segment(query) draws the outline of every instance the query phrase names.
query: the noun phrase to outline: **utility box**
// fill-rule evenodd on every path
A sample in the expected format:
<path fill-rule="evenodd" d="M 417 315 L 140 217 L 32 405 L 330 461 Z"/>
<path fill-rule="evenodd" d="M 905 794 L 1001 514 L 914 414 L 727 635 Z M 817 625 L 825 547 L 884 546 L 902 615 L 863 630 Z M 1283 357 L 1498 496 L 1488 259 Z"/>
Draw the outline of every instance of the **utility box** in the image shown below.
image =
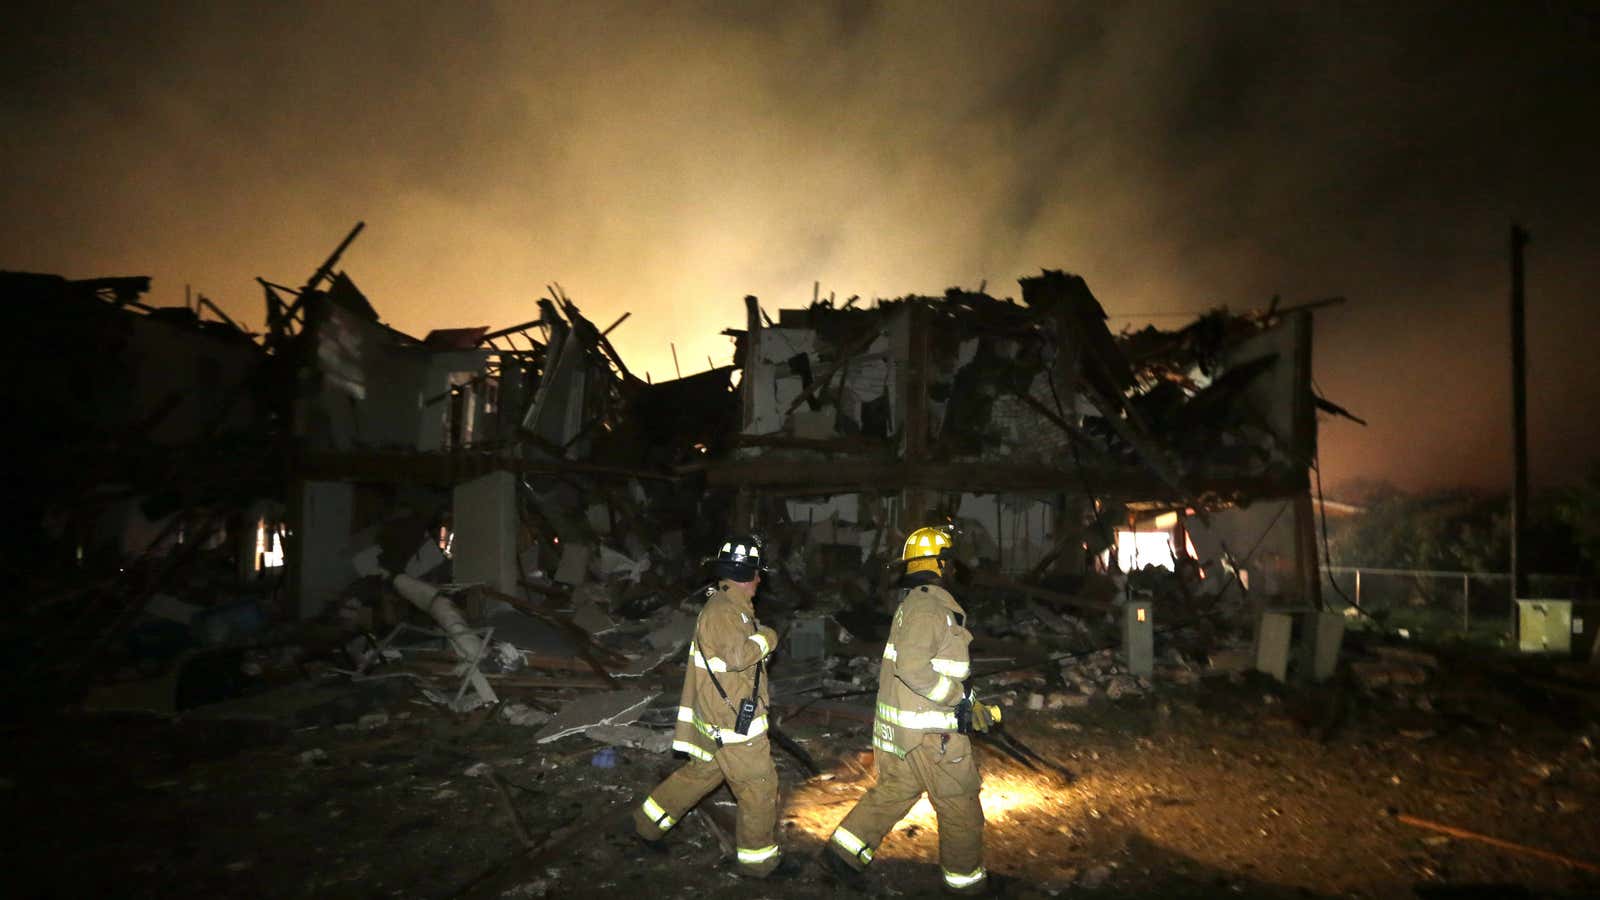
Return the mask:
<path fill-rule="evenodd" d="M 1518 610 L 1518 625 L 1519 649 L 1526 653 L 1557 653 L 1566 654 L 1571 652 L 1574 627 L 1572 604 L 1571 600 L 1539 599 L 1517 599 L 1516 603 Z M 1578 627 L 1583 627 L 1580 619 Z"/>
<path fill-rule="evenodd" d="M 1308 617 L 1314 624 L 1312 639 L 1313 679 L 1318 682 L 1326 681 L 1335 674 L 1346 629 L 1345 617 L 1340 612 L 1309 612 Z"/>
<path fill-rule="evenodd" d="M 827 638 L 826 619 L 821 617 L 796 620 L 790 630 L 787 638 L 789 657 L 793 662 L 812 662 L 824 660 L 827 655 Z"/>
<path fill-rule="evenodd" d="M 1262 614 L 1258 630 L 1255 668 L 1281 682 L 1286 681 L 1293 647 L 1295 612 L 1287 611 L 1267 611 Z"/>
<path fill-rule="evenodd" d="M 1254 668 L 1273 677 L 1276 681 L 1301 683 L 1326 681 L 1334 675 L 1337 669 L 1346 627 L 1345 617 L 1340 613 L 1304 608 L 1278 608 L 1261 611 L 1256 633 Z"/>
<path fill-rule="evenodd" d="M 1126 666 L 1132 674 L 1147 678 L 1153 675 L 1154 665 L 1152 603 L 1148 600 L 1130 600 L 1124 604 L 1123 646 Z"/>

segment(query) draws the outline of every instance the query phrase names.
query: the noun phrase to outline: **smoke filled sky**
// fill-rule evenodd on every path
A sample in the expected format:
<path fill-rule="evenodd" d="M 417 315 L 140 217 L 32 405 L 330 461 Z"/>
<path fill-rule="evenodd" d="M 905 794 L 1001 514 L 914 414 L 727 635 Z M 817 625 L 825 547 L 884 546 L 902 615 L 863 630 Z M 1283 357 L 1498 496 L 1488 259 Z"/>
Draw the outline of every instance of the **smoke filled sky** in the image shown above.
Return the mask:
<path fill-rule="evenodd" d="M 632 310 L 612 338 L 633 368 L 670 378 L 672 341 L 686 373 L 728 361 L 747 292 L 770 310 L 808 303 L 813 289 L 871 299 L 963 287 L 1018 297 L 1015 279 L 1049 266 L 1083 274 L 1120 330 L 1165 314 L 1348 297 L 1348 304 L 1318 313 L 1314 372 L 1322 393 L 1371 422 L 1325 421 L 1321 435 L 1325 483 L 1384 478 L 1406 487 L 1503 484 L 1509 477 L 1508 224 L 1527 227 L 1530 420 L 1534 486 L 1573 481 L 1596 459 L 1600 172 L 1595 98 L 1600 96 L 1600 13 L 1581 3 L 804 3 L 800 4 L 60 3 L 1 14 L 9 48 L 0 58 L 0 268 L 83 276 L 151 274 L 153 304 L 181 305 L 186 282 L 253 328 L 263 321 L 257 276 L 299 284 L 358 219 L 369 225 L 341 262 L 390 324 L 405 331 L 524 322 L 553 281 L 601 326 Z"/>

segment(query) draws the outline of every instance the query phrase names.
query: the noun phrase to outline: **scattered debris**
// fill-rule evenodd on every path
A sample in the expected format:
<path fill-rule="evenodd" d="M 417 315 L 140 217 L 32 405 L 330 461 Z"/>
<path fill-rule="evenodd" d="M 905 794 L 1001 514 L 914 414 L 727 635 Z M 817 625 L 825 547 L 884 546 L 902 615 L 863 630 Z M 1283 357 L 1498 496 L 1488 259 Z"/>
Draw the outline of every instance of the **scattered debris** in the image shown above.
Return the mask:
<path fill-rule="evenodd" d="M 1382 687 L 1393 687 L 1416 686 L 1426 683 L 1428 679 L 1428 671 L 1420 666 L 1402 662 L 1394 662 L 1386 660 L 1352 661 L 1350 668 L 1357 681 L 1365 688 L 1370 690 Z"/>
<path fill-rule="evenodd" d="M 637 720 L 651 700 L 658 696 L 658 692 L 643 690 L 624 690 L 615 692 L 595 693 L 583 695 L 566 704 L 560 711 L 533 739 L 538 743 L 547 743 L 598 725 L 627 725 Z"/>
<path fill-rule="evenodd" d="M 1248 671 L 1254 664 L 1254 657 L 1248 648 L 1221 648 L 1211 652 L 1207 658 L 1207 665 L 1211 671 L 1220 673 Z"/>
<path fill-rule="evenodd" d="M 83 709 L 173 713 L 206 705 L 235 728 L 273 721 L 235 701 L 307 684 L 329 693 L 283 716 L 295 738 L 328 745 L 273 754 L 297 779 L 406 770 L 405 795 L 478 817 L 490 784 L 517 844 L 517 865 L 495 893 L 523 897 L 573 892 L 545 862 L 579 836 L 605 834 L 637 804 L 631 781 L 670 751 L 672 708 L 651 703 L 678 685 L 705 586 L 700 556 L 730 519 L 768 536 L 774 560 L 759 613 L 784 634 L 772 673 L 774 746 L 833 798 L 870 780 L 870 759 L 838 752 L 866 746 L 891 584 L 884 571 L 912 522 L 948 519 L 963 529 L 961 595 L 975 635 L 972 683 L 1031 727 L 1095 769 L 1095 804 L 1060 827 L 1109 823 L 1150 797 L 1155 741 L 1191 722 L 1225 732 L 1228 715 L 1184 702 L 1181 691 L 1237 691 L 1246 717 L 1293 725 L 1310 702 L 1248 673 L 1263 668 L 1291 683 L 1327 662 L 1289 639 L 1322 607 L 1309 474 L 1316 446 L 1310 307 L 1210 312 L 1180 329 L 1114 333 L 1084 279 L 1056 270 L 1021 280 L 1021 301 L 968 291 L 766 311 L 749 297 L 730 364 L 655 384 L 627 367 L 601 328 L 555 285 L 519 325 L 447 327 L 418 338 L 392 328 L 339 264 L 360 225 L 295 289 L 262 279 L 266 326 L 253 335 L 207 302 L 179 309 L 147 305 L 148 279 L 68 279 L 0 273 L 0 292 L 30 313 L 13 324 L 96 378 L 103 400 L 85 413 L 41 390 L 23 412 L 48 423 L 53 477 L 19 482 L 25 515 L 50 524 L 45 559 L 77 563 L 24 592 L 41 649 L 27 676 L 85 686 Z M 1382 750 L 1423 759 L 1448 745 L 1460 720 L 1493 729 L 1442 700 L 1441 658 L 1414 647 L 1372 646 L 1339 684 L 1392 694 Z M 1566 783 L 1595 771 L 1588 735 L 1557 760 L 1518 759 L 1518 783 L 1549 813 L 1583 809 Z M 994 791 L 1035 815 L 1068 791 L 1059 772 Z M 526 745 L 526 732 L 540 745 L 583 733 L 585 747 L 539 749 L 523 773 L 517 750 L 464 754 L 472 735 Z M 1433 776 L 1385 756 L 1353 770 L 1395 794 Z M 1098 890 L 1119 870 L 1095 849 L 1050 883 Z M 693 814 L 709 833 L 688 838 L 734 854 L 731 817 L 712 800 Z M 1106 779 L 1113 751 L 1100 737 L 1131 721 L 1137 765 Z M 1003 740 L 983 745 L 1007 769 L 1034 769 L 1042 760 Z M 515 795 L 552 783 L 583 787 L 579 805 Z M 616 864 L 597 840 L 583 850 L 591 873 Z M 226 855 L 228 873 L 266 869 L 254 856 Z M 345 798 L 316 814 L 366 822 Z M 1564 671 L 1550 692 L 1593 693 Z M 1236 760 L 1213 749 L 1219 781 Z M 171 383 L 166 396 L 122 387 Z M 1137 653 L 1128 622 L 1146 626 Z M 347 893 L 324 882 L 301 893 Z"/>
<path fill-rule="evenodd" d="M 501 718 L 509 724 L 524 727 L 534 727 L 542 725 L 549 721 L 550 715 L 542 711 L 520 703 L 503 704 L 500 708 Z"/>

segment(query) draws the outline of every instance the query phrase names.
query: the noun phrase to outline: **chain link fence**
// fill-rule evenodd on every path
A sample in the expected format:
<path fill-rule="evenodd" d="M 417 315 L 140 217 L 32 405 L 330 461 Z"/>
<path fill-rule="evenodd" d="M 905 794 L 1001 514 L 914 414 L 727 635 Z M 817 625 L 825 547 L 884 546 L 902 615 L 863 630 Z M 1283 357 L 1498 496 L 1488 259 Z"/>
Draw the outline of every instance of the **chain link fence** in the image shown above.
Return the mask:
<path fill-rule="evenodd" d="M 1452 636 L 1499 646 L 1515 644 L 1516 612 L 1509 573 L 1495 573 L 1397 569 L 1373 567 L 1329 566 L 1325 570 L 1339 591 L 1324 591 L 1324 600 L 1336 606 L 1346 602 L 1382 620 L 1387 628 L 1404 629 L 1413 637 L 1435 637 Z M 1576 603 L 1592 600 L 1596 595 L 1595 581 L 1578 577 L 1534 574 L 1526 576 L 1525 599 L 1569 599 Z M 1355 618 L 1360 613 L 1348 608 L 1346 614 Z"/>

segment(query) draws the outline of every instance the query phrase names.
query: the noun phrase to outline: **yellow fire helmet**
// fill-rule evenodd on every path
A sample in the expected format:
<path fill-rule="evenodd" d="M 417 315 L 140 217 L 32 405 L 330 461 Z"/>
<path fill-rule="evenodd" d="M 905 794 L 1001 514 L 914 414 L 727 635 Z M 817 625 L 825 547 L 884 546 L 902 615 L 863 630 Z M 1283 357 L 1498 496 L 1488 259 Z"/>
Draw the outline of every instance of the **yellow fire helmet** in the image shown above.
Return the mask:
<path fill-rule="evenodd" d="M 941 527 L 924 527 L 915 530 L 908 537 L 904 546 L 902 557 L 906 564 L 906 574 L 924 571 L 934 572 L 942 574 L 944 561 L 953 544 L 950 529 Z"/>

